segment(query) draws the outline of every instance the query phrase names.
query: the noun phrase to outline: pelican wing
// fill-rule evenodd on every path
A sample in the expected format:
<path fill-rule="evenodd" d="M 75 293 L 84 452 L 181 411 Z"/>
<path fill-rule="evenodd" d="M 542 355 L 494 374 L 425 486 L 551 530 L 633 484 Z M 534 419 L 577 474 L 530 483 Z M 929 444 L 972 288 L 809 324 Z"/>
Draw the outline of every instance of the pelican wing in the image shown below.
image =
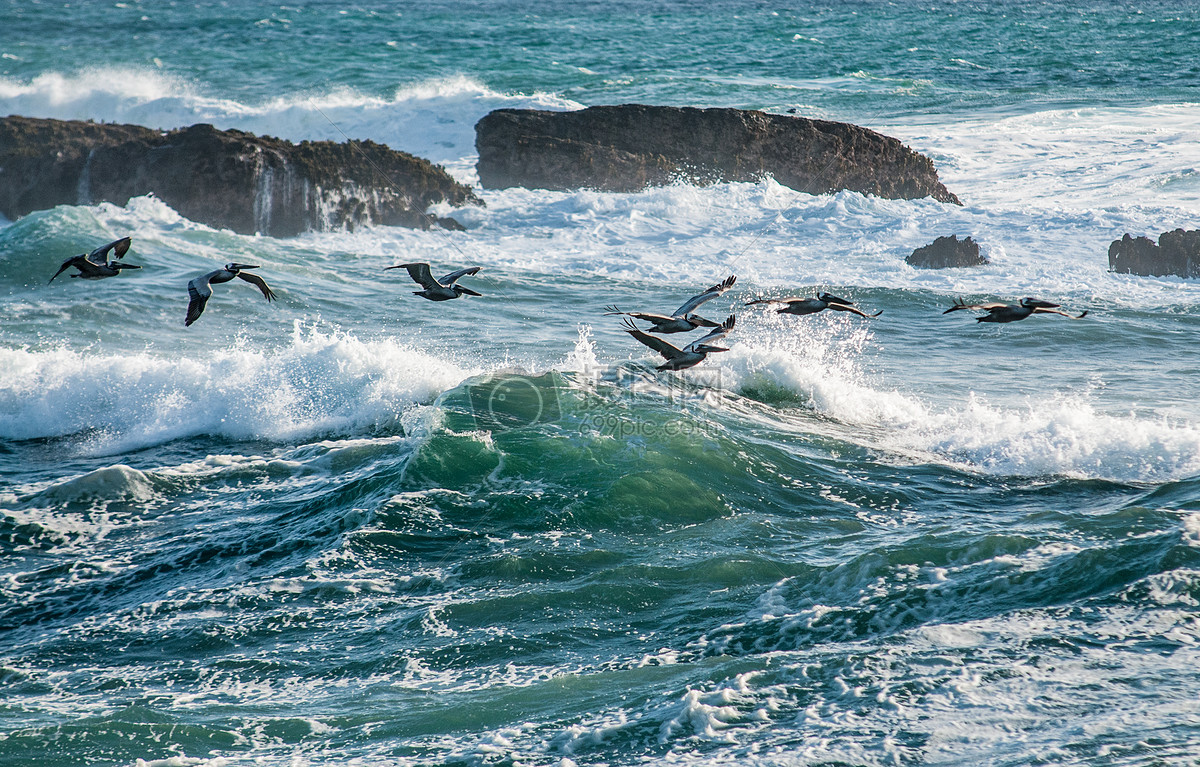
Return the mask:
<path fill-rule="evenodd" d="M 443 276 L 439 281 L 441 285 L 448 287 L 453 284 L 459 279 L 464 276 L 473 275 L 480 271 L 481 267 L 476 266 L 455 271 Z"/>
<path fill-rule="evenodd" d="M 79 269 L 81 273 L 88 267 L 94 268 L 95 264 L 88 262 L 86 256 L 80 255 L 68 259 L 63 262 L 57 272 L 52 276 L 48 282 L 52 282 L 60 274 L 64 271 L 73 266 Z M 80 263 L 88 265 L 86 266 L 81 266 Z"/>
<path fill-rule="evenodd" d="M 1062 315 L 1071 319 L 1083 319 L 1088 313 L 1087 309 L 1078 315 L 1073 315 L 1060 309 L 1040 307 L 1035 307 L 1032 313 L 1045 313 Z"/>
<path fill-rule="evenodd" d="M 701 347 L 721 340 L 733 329 L 736 320 L 734 316 L 730 315 L 724 322 L 715 329 L 703 337 L 691 343 L 683 349 L 686 352 L 692 352 L 696 351 Z"/>
<path fill-rule="evenodd" d="M 750 305 L 776 303 L 791 304 L 791 303 L 803 301 L 808 299 L 800 297 L 790 297 L 786 298 L 774 298 L 760 299 L 748 302 L 744 305 Z"/>
<path fill-rule="evenodd" d="M 255 285 L 262 293 L 268 302 L 275 300 L 276 296 L 263 279 L 259 276 L 255 274 L 246 272 L 240 272 L 236 275 L 241 279 Z"/>
<path fill-rule="evenodd" d="M 990 312 L 1011 305 L 998 302 L 993 302 L 977 304 L 968 304 L 960 299 L 955 301 L 951 307 L 943 312 L 943 314 L 958 310 L 982 310 Z"/>
<path fill-rule="evenodd" d="M 433 277 L 431 273 L 429 264 L 425 263 L 408 263 L 385 268 L 390 269 L 402 268 L 406 269 L 412 279 L 426 289 L 436 289 L 442 287 Z"/>
<path fill-rule="evenodd" d="M 606 316 L 615 315 L 623 315 L 656 324 L 673 321 L 675 317 L 652 313 L 638 312 L 623 312 L 615 309 L 617 307 L 605 307 L 611 310 L 605 312 Z"/>
<path fill-rule="evenodd" d="M 646 346 L 654 350 L 668 360 L 674 359 L 683 356 L 684 352 L 663 339 L 647 334 L 636 327 L 631 320 L 625 319 L 625 331 Z"/>
<path fill-rule="evenodd" d="M 721 295 L 732 287 L 736 280 L 736 276 L 732 275 L 719 284 L 710 287 L 703 292 L 691 298 L 676 310 L 673 314 L 674 317 L 680 317 L 688 314 L 704 303 Z"/>
<path fill-rule="evenodd" d="M 95 249 L 87 256 L 87 260 L 91 261 L 98 264 L 104 264 L 107 260 L 106 256 L 109 251 L 114 251 L 113 260 L 118 260 L 122 259 L 128 250 L 131 244 L 131 237 L 125 237 L 102 246 Z"/>
<path fill-rule="evenodd" d="M 204 310 L 206 303 L 212 292 L 209 280 L 218 272 L 211 272 L 207 274 L 189 281 L 187 286 L 190 300 L 185 321 L 185 327 L 190 326 L 200 317 Z"/>

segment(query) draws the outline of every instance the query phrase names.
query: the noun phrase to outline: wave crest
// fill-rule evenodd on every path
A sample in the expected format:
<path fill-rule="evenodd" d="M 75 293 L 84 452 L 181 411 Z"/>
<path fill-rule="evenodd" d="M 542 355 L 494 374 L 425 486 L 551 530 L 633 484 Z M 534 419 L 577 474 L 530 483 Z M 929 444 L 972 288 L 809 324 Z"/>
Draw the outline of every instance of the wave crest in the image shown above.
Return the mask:
<path fill-rule="evenodd" d="M 174 359 L 148 353 L 125 355 L 93 355 L 60 348 L 52 351 L 0 350 L 0 367 L 10 371 L 0 383 L 0 437 L 7 439 L 42 439 L 86 434 L 87 451 L 105 455 L 200 435 L 250 440 L 293 441 L 333 434 L 346 435 L 403 430 L 400 415 L 413 406 L 430 403 L 439 394 L 470 376 L 474 371 L 390 340 L 362 341 L 346 334 L 304 329 L 298 324 L 290 345 L 268 352 L 236 348 L 199 356 L 189 352 Z"/>

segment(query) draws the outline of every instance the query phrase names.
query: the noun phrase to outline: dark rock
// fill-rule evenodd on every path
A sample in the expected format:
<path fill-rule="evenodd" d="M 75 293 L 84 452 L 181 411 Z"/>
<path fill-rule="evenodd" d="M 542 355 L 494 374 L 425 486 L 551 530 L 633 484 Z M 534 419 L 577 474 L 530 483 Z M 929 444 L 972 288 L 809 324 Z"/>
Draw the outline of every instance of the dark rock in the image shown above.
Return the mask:
<path fill-rule="evenodd" d="M 305 231 L 350 228 L 362 224 L 398 225 L 424 229 L 437 224 L 454 228 L 458 222 L 425 214 L 430 205 L 447 202 L 453 206 L 482 203 L 469 188 L 453 180 L 443 169 L 427 161 L 369 141 L 293 143 L 234 130 L 222 131 L 204 123 L 167 133 L 138 126 L 13 117 L 0 118 L 0 213 L 10 219 L 60 204 L 87 204 L 104 201 L 123 205 L 132 197 L 152 193 L 188 219 L 240 232 L 287 236 Z"/>
<path fill-rule="evenodd" d="M 1147 237 L 1133 237 L 1127 233 L 1122 239 L 1113 241 L 1108 249 L 1110 271 L 1149 276 L 1177 275 L 1183 277 L 1200 277 L 1200 230 L 1190 230 L 1177 229 L 1171 232 L 1162 233 L 1157 244 Z"/>
<path fill-rule="evenodd" d="M 484 188 L 524 187 L 563 190 L 581 188 L 625 192 L 681 181 L 697 184 L 759 180 L 770 175 L 780 183 L 803 192 L 818 194 L 846 189 L 887 198 L 910 199 L 930 196 L 943 202 L 962 203 L 939 182 L 932 161 L 893 138 L 850 124 L 725 108 L 701 109 L 630 104 L 592 107 L 572 112 L 502 109 L 488 114 L 476 124 L 477 171 Z"/>
<path fill-rule="evenodd" d="M 947 237 L 938 237 L 930 244 L 917 249 L 905 260 L 910 265 L 918 268 L 941 269 L 986 265 L 990 262 L 981 255 L 979 245 L 969 236 L 961 240 L 955 235 Z"/>

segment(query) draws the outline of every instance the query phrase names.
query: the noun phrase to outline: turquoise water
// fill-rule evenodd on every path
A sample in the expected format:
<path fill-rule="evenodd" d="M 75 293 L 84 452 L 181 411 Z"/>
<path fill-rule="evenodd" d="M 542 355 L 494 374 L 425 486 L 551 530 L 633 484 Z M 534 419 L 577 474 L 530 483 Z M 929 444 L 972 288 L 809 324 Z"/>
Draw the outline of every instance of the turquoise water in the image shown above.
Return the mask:
<path fill-rule="evenodd" d="M 1016 2 L 777 4 L 524 3 L 17 3 L 0 10 L 0 113 L 177 127 L 200 121 L 293 139 L 369 138 L 431 159 L 474 184 L 474 122 L 496 107 L 568 108 L 625 101 L 757 108 L 867 124 L 929 155 L 964 205 L 799 193 L 769 181 L 616 194 L 476 189 L 488 206 L 451 211 L 467 232 L 373 228 L 278 239 L 238 235 L 186 220 L 156 199 L 38 211 L 0 229 L 0 765 L 602 765 L 652 764 L 871 765 L 1195 764 L 1200 750 L 1200 410 L 1196 403 L 1200 288 L 1187 280 L 1109 274 L 1105 255 L 1112 239 L 1200 225 L 1198 12 L 1188 3 L 1140 3 L 1135 10 Z M 705 306 L 707 316 L 738 315 L 729 350 L 682 374 L 665 373 L 603 308 L 667 310 L 732 273 L 736 288 Z M 1048 316 L 996 327 L 943 311 L 957 298 L 1014 300 L 1028 294 L 1054 300 L 1085 320 Z M 64 258 L 129 233 L 139 271 L 93 283 L 49 277 Z M 249 284 L 218 284 L 201 320 L 185 330 L 186 281 L 228 261 L 254 262 L 280 299 L 269 305 Z M 975 237 L 992 264 L 973 270 L 913 271 L 903 260 L 913 249 L 949 233 Z M 485 295 L 441 304 L 419 300 L 397 263 L 484 267 L 462 283 Z M 826 289 L 882 316 L 779 316 L 744 301 Z"/>

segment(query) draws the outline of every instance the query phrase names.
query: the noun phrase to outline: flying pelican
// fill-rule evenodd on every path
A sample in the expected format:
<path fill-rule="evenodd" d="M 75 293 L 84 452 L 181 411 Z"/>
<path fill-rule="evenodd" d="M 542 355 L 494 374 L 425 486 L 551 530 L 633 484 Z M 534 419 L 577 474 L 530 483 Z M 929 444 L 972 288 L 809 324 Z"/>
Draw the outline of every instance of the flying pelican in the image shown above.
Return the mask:
<path fill-rule="evenodd" d="M 635 312 L 622 312 L 615 306 L 606 307 L 606 316 L 615 315 L 623 315 L 652 323 L 649 332 L 664 334 L 683 332 L 687 332 L 700 327 L 716 328 L 722 326 L 716 323 L 691 313 L 702 304 L 721 295 L 732 287 L 737 277 L 732 275 L 723 281 L 692 297 L 669 316 L 659 314 Z"/>
<path fill-rule="evenodd" d="M 477 266 L 458 270 L 445 275 L 439 281 L 433 278 L 429 264 L 425 263 L 408 263 L 384 268 L 386 269 L 405 268 L 413 280 L 425 288 L 421 291 L 416 291 L 412 293 L 433 301 L 442 301 L 458 298 L 463 295 L 482 296 L 482 294 L 456 284 L 457 280 L 464 276 L 476 274 L 482 268 Z"/>
<path fill-rule="evenodd" d="M 261 277 L 255 274 L 246 273 L 242 270 L 257 269 L 258 265 L 250 265 L 235 263 L 228 263 L 221 269 L 215 270 L 188 282 L 188 291 L 190 300 L 185 321 L 185 328 L 195 322 L 203 312 L 207 301 L 212 295 L 211 285 L 228 282 L 237 277 L 258 287 L 268 302 L 275 300 L 276 296 Z"/>
<path fill-rule="evenodd" d="M 956 300 L 953 306 L 942 313 L 946 314 L 958 310 L 977 310 L 988 311 L 987 315 L 976 318 L 978 322 L 1007 323 L 1024 319 L 1034 314 L 1044 313 L 1049 314 L 1058 314 L 1073 319 L 1081 319 L 1089 313 L 1085 310 L 1080 315 L 1072 315 L 1060 309 L 1060 305 L 1037 299 L 1026 297 L 1017 304 L 1006 304 L 997 302 L 978 304 L 968 304 L 961 300 Z"/>
<path fill-rule="evenodd" d="M 724 338 L 734 328 L 735 318 L 731 315 L 721 325 L 700 339 L 689 344 L 682 349 L 676 347 L 662 339 L 648 334 L 637 328 L 631 319 L 627 318 L 623 321 L 627 332 L 641 343 L 661 354 L 667 361 L 662 365 L 658 366 L 657 370 L 681 370 L 695 366 L 706 358 L 709 353 L 728 351 L 729 349 L 710 344 Z"/>
<path fill-rule="evenodd" d="M 88 254 L 80 254 L 64 261 L 58 270 L 49 280 L 50 283 L 60 274 L 72 266 L 78 269 L 78 273 L 69 276 L 87 279 L 101 279 L 118 275 L 122 269 L 140 269 L 140 266 L 122 263 L 119 261 L 127 252 L 131 244 L 131 237 L 126 237 L 97 248 Z M 114 258 L 106 262 L 106 256 L 109 251 L 114 251 Z"/>
<path fill-rule="evenodd" d="M 749 302 L 745 305 L 773 303 L 781 303 L 785 305 L 776 312 L 782 314 L 806 315 L 819 312 L 826 309 L 849 312 L 867 318 L 878 317 L 883 310 L 869 314 L 857 308 L 849 301 L 822 291 L 816 298 L 808 298 L 794 297 L 779 299 L 762 299 Z"/>

